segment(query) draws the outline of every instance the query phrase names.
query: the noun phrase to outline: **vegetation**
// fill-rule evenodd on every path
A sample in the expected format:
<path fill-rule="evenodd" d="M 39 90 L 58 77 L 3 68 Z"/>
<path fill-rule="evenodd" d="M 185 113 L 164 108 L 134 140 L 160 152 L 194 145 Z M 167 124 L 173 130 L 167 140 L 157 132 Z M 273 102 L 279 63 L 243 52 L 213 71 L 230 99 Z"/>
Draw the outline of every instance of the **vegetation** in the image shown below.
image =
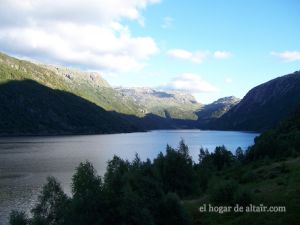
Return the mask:
<path fill-rule="evenodd" d="M 209 153 L 206 149 L 200 149 L 199 162 L 195 163 L 191 159 L 187 145 L 182 140 L 177 149 L 167 146 L 165 154 L 161 153 L 151 162 L 151 160 L 141 161 L 137 154 L 132 163 L 115 156 L 108 163 L 106 172 L 103 178 L 98 176 L 90 162 L 80 163 L 72 179 L 72 197 L 67 196 L 62 190 L 61 186 L 53 177 L 49 177 L 39 196 L 37 205 L 32 209 L 32 218 L 28 218 L 23 212 L 12 211 L 10 218 L 10 225 L 42 225 L 57 224 L 61 225 L 68 224 L 78 225 L 85 224 L 157 224 L 161 225 L 176 224 L 237 224 L 245 220 L 244 224 L 257 224 L 257 220 L 262 224 L 275 224 L 270 218 L 272 215 L 280 222 L 276 224 L 291 224 L 299 218 L 298 214 L 300 195 L 299 185 L 300 175 L 300 158 L 276 162 L 265 159 L 251 161 L 248 154 L 243 152 L 238 155 L 234 155 L 223 146 L 217 147 L 213 153 Z M 287 211 L 283 214 L 267 213 L 243 213 L 229 212 L 225 213 L 199 212 L 199 207 L 204 204 L 211 204 L 215 206 L 233 206 L 237 205 L 246 207 L 252 204 L 258 204 L 281 206 L 285 206 Z"/>
<path fill-rule="evenodd" d="M 67 196 L 55 178 L 50 177 L 40 194 L 37 205 L 32 209 L 32 218 L 21 212 L 12 211 L 10 218 L 10 225 L 29 225 L 70 224 L 74 225 L 119 224 L 156 224 L 160 225 L 177 224 L 203 224 L 207 225 L 220 224 L 298 224 L 300 217 L 299 213 L 300 191 L 299 187 L 300 175 L 300 160 L 296 136 L 299 131 L 299 111 L 296 111 L 289 119 L 281 123 L 278 127 L 256 139 L 255 145 L 244 151 L 239 147 L 234 155 L 223 146 L 216 147 L 215 152 L 209 153 L 207 149 L 200 148 L 198 163 L 192 162 L 188 147 L 182 140 L 177 149 L 167 146 L 165 154 L 161 153 L 152 161 L 141 161 L 137 154 L 132 163 L 115 156 L 108 163 L 104 177 L 99 177 L 90 162 L 80 163 L 72 179 L 72 196 Z M 235 212 L 224 207 L 243 207 L 244 210 L 251 205 L 277 206 L 281 207 L 282 212 Z M 290 146 L 294 151 L 280 151 L 276 148 L 269 148 L 270 139 L 274 141 L 274 146 L 283 143 L 291 145 L 278 145 L 284 148 Z M 219 212 L 204 211 L 200 212 L 199 208 L 203 206 L 223 207 Z"/>
<path fill-rule="evenodd" d="M 248 92 L 238 105 L 234 106 L 228 112 L 211 124 L 210 128 L 213 129 L 236 130 L 261 131 L 266 131 L 272 128 L 290 114 L 300 102 L 300 71 L 296 71 L 296 72 L 276 78 L 253 88 Z"/>
<path fill-rule="evenodd" d="M 274 158 L 282 158 L 291 156 L 295 157 L 300 155 L 300 107 L 298 107 L 292 113 L 290 117 L 282 122 L 275 128 L 264 133 L 260 136 L 255 139 L 255 145 L 251 148 L 247 154 L 250 161 L 251 160 L 260 159 L 265 157 Z"/>
<path fill-rule="evenodd" d="M 79 165 L 72 179 L 72 196 L 67 196 L 55 178 L 49 177 L 30 216 L 22 212 L 12 211 L 10 217 L 10 225 L 94 225 L 109 224 L 136 225 L 229 224 L 298 224 L 300 219 L 300 184 L 300 107 L 293 115 L 276 127 L 255 139 L 255 144 L 245 151 L 238 147 L 234 155 L 223 146 L 219 146 L 211 153 L 206 149 L 200 149 L 198 162 L 193 162 L 187 145 L 182 140 L 177 149 L 167 146 L 165 154 L 161 153 L 153 160 L 141 161 L 137 155 L 131 163 L 116 156 L 108 162 L 105 177 L 99 177 L 91 164 L 86 162 Z M 18 134 L 22 132 L 26 134 L 43 131 L 45 135 L 53 132 L 94 133 L 127 132 L 137 130 L 130 122 L 140 126 L 156 124 L 168 125 L 175 122 L 168 119 L 169 112 L 163 111 L 166 119 L 162 120 L 158 115 L 147 115 L 144 119 L 126 114 L 141 115 L 130 99 L 126 104 L 118 102 L 118 93 L 101 81 L 98 88 L 85 79 L 80 85 L 73 85 L 71 74 L 56 74 L 55 69 L 18 60 L 0 54 L 0 118 L 0 133 Z M 210 204 L 216 206 L 224 206 L 233 207 L 237 205 L 245 207 L 250 205 L 284 206 L 286 211 L 282 213 L 265 212 L 261 213 L 251 213 L 227 211 L 217 212 L 199 211 L 199 207 Z M 290 99 L 289 104 L 295 104 L 293 92 L 299 87 L 295 84 L 280 101 L 285 102 L 285 98 Z M 286 80 L 299 81 L 295 74 L 272 82 L 279 82 L 285 85 L 291 84 Z M 278 109 L 277 95 L 272 93 L 269 110 Z M 279 117 L 270 116 L 267 124 L 273 124 Z M 176 119 L 175 123 L 186 126 L 190 121 L 184 122 Z M 258 111 L 252 116 L 271 113 Z M 115 109 L 123 114 L 107 112 Z M 253 117 L 253 126 L 260 122 Z M 266 101 L 262 96 L 259 100 Z M 251 100 L 252 92 L 248 96 Z M 292 107 L 283 106 L 287 109 Z M 254 90 L 260 92 L 259 88 Z"/>
<path fill-rule="evenodd" d="M 119 117 L 119 116 L 106 111 L 98 106 L 84 99 L 70 93 L 58 90 L 54 90 L 31 80 L 24 80 L 20 81 L 13 81 L 0 85 L 0 135 L 35 135 L 62 134 L 79 134 L 129 132 L 140 130 L 131 123 Z"/>
<path fill-rule="evenodd" d="M 0 54 L 0 84 L 3 84 L 12 81 L 31 80 L 49 88 L 66 92 L 71 93 L 92 103 L 108 111 L 116 111 L 123 114 L 130 114 L 140 116 L 142 115 L 134 102 L 129 99 L 120 100 L 120 94 L 108 85 L 107 82 L 100 77 L 96 77 L 92 74 L 70 69 L 65 68 L 32 63 L 24 60 L 19 60 L 1 53 Z"/>
<path fill-rule="evenodd" d="M 173 91 L 165 92 L 146 88 L 134 89 L 113 88 L 98 74 L 57 66 L 39 64 L 17 59 L 4 54 L 0 53 L 0 88 L 7 89 L 7 86 L 31 82 L 45 88 L 37 93 L 35 88 L 31 91 L 30 87 L 25 90 L 21 88 L 15 87 L 13 96 L 8 92 L 0 90 L 0 104 L 4 107 L 10 109 L 18 108 L 19 113 L 12 113 L 7 117 L 0 118 L 3 122 L 0 126 L 0 135 L 46 135 L 50 134 L 105 133 L 125 132 L 141 130 L 188 128 L 197 128 L 202 125 L 197 120 L 198 116 L 196 114 L 209 108 L 209 112 L 203 114 L 200 119 L 207 122 L 211 120 L 211 114 L 218 114 L 217 118 L 228 109 L 227 108 L 232 106 L 232 102 L 223 101 L 221 104 L 212 103 L 212 107 L 202 107 L 203 105 L 197 102 L 191 95 Z M 83 130 L 78 130 L 78 124 L 69 123 L 71 119 L 64 121 L 62 117 L 55 115 L 60 112 L 53 111 L 53 108 L 64 108 L 64 105 L 58 103 L 69 102 L 68 98 L 64 99 L 66 93 L 84 101 L 99 107 L 102 111 L 98 117 L 104 114 L 112 117 L 104 119 L 111 122 L 117 120 L 116 124 L 122 124 L 121 128 L 114 128 L 110 130 L 106 125 L 88 128 L 89 124 Z M 25 127 L 18 123 L 23 119 L 19 114 L 34 118 L 31 114 L 38 111 L 43 112 L 47 108 L 47 112 L 43 114 L 43 121 L 39 120 L 42 124 L 35 124 L 32 128 L 30 119 Z M 81 121 L 84 126 L 88 116 L 82 115 L 83 118 L 73 118 L 72 121 Z M 50 90 L 52 93 L 57 92 L 57 95 L 45 95 L 41 96 L 39 92 L 46 92 Z M 87 106 L 87 110 L 80 111 L 83 114 L 90 114 L 91 110 Z M 59 122 L 49 122 L 50 127 L 46 126 L 47 120 L 51 121 L 57 119 Z M 72 107 L 71 112 L 78 111 Z M 35 128 L 41 126 L 41 130 Z M 64 111 L 64 109 L 59 109 L 59 111 Z M 64 129 L 67 125 L 69 129 Z M 110 113 L 102 113 L 106 111 Z"/>
<path fill-rule="evenodd" d="M 32 210 L 33 217 L 28 219 L 24 213 L 20 212 L 11 212 L 10 223 L 12 225 L 28 224 L 41 225 L 57 224 L 61 225 L 68 224 L 78 225 L 109 224 L 113 225 L 126 224 L 134 225 L 149 224 L 165 225 L 170 224 L 174 225 L 190 224 L 190 220 L 188 214 L 176 193 L 182 193 L 183 197 L 190 189 L 189 184 L 190 178 L 183 181 L 183 185 L 178 185 L 178 181 L 174 183 L 165 180 L 164 168 L 168 168 L 171 172 L 180 171 L 174 162 L 177 158 L 187 170 L 192 169 L 192 165 L 187 146 L 182 141 L 177 151 L 168 146 L 169 151 L 165 154 L 166 159 L 164 163 L 165 167 L 159 167 L 159 160 L 153 163 L 149 160 L 142 162 L 137 155 L 132 162 L 123 160 L 116 156 L 108 162 L 107 170 L 103 178 L 99 177 L 93 167 L 89 162 L 81 163 L 78 167 L 72 179 L 72 197 L 68 197 L 62 190 L 61 186 L 53 177 L 49 177 L 39 196 L 37 205 Z M 180 180 L 183 174 L 190 171 L 182 170 Z"/>

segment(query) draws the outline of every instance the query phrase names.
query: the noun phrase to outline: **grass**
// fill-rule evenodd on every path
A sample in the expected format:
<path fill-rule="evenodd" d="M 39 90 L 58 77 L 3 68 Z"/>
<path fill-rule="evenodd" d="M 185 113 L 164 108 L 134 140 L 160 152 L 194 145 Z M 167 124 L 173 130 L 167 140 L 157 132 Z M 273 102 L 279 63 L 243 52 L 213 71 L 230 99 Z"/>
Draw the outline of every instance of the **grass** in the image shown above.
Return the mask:
<path fill-rule="evenodd" d="M 204 204 L 213 204 L 210 201 L 209 191 L 201 196 L 201 198 L 184 201 L 184 205 L 190 213 L 193 219 L 193 224 L 201 224 L 210 225 L 221 224 L 225 225 L 244 224 L 248 225 L 257 224 L 273 224 L 299 224 L 300 218 L 299 211 L 300 213 L 300 157 L 296 158 L 291 158 L 279 161 L 268 162 L 260 161 L 244 166 L 236 166 L 235 168 L 223 171 L 215 175 L 209 185 L 210 190 L 215 185 L 231 178 L 239 182 L 240 188 L 249 190 L 251 192 L 252 200 L 252 204 L 256 205 L 263 204 L 266 206 L 286 206 L 286 213 L 227 213 L 221 214 L 208 212 L 200 213 L 198 208 Z M 250 171 L 254 178 L 247 180 L 248 179 L 243 180 L 242 177 L 247 175 Z"/>
<path fill-rule="evenodd" d="M 112 88 L 106 85 L 100 86 L 94 86 L 92 82 L 88 82 L 88 81 L 84 79 L 80 79 L 80 82 L 72 82 L 67 79 L 63 76 L 56 74 L 53 70 L 43 66 L 26 61 L 16 59 L 8 56 L 4 54 L 0 53 L 0 84 L 6 83 L 13 80 L 32 80 L 53 89 L 68 92 L 74 94 L 91 102 L 103 108 L 108 111 L 115 111 L 121 113 L 134 115 L 141 116 L 141 112 L 138 110 L 138 106 L 132 101 L 128 99 L 121 101 L 120 94 Z M 102 83 L 105 83 L 104 79 Z"/>

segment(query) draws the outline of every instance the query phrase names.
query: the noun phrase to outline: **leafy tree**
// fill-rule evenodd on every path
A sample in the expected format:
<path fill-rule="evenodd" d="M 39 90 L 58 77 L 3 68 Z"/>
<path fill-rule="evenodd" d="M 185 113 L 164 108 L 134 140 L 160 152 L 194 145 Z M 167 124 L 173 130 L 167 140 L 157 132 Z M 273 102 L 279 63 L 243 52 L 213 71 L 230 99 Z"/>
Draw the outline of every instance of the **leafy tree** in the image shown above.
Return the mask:
<path fill-rule="evenodd" d="M 210 155 L 207 148 L 205 150 L 202 146 L 200 149 L 200 154 L 199 152 L 198 159 L 199 163 L 203 163 L 209 156 Z"/>
<path fill-rule="evenodd" d="M 154 161 L 154 166 L 158 172 L 165 192 L 172 192 L 177 193 L 180 197 L 189 195 L 195 191 L 196 187 L 196 175 L 193 166 L 193 162 L 191 158 L 188 153 L 188 149 L 182 140 L 180 144 L 178 150 L 174 149 L 167 145 L 166 152 L 166 156 L 160 153 Z"/>
<path fill-rule="evenodd" d="M 224 168 L 226 166 L 230 166 L 233 161 L 233 156 L 231 152 L 226 149 L 224 145 L 223 146 L 219 146 L 215 148 L 215 151 L 213 155 L 213 162 L 217 169 L 220 170 Z"/>
<path fill-rule="evenodd" d="M 189 216 L 188 216 L 186 212 L 181 205 L 179 197 L 176 194 L 172 193 L 168 193 L 164 198 L 160 204 L 160 215 L 159 220 L 157 224 L 160 225 L 186 225 L 190 224 Z"/>
<path fill-rule="evenodd" d="M 98 224 L 102 224 L 103 220 L 104 211 L 105 205 L 102 194 L 102 183 L 101 178 L 97 175 L 95 170 L 93 166 L 90 162 L 81 163 L 76 169 L 76 171 L 72 179 L 72 191 L 73 195 L 70 220 L 72 224 L 76 224 L 80 225 L 82 224 L 89 225 Z"/>
<path fill-rule="evenodd" d="M 241 147 L 238 147 L 236 150 L 235 155 L 237 160 L 241 162 L 243 162 L 245 160 L 245 156 L 243 151 Z"/>
<path fill-rule="evenodd" d="M 46 185 L 44 185 L 40 195 L 39 196 L 37 205 L 32 209 L 33 217 L 32 223 L 41 225 L 45 224 L 46 225 L 52 224 L 59 225 L 65 224 L 65 213 L 64 215 L 65 209 L 69 207 L 69 202 L 68 198 L 62 189 L 60 184 L 56 180 L 54 177 L 48 177 Z"/>
<path fill-rule="evenodd" d="M 93 166 L 90 162 L 86 162 L 84 163 L 80 163 L 80 164 L 76 169 L 76 173 L 73 175 L 72 180 L 72 192 L 74 197 L 77 198 L 84 198 L 85 196 L 92 195 L 96 195 L 101 192 L 102 184 L 101 178 L 97 175 L 95 170 Z"/>
<path fill-rule="evenodd" d="M 9 224 L 12 225 L 26 225 L 30 222 L 29 221 L 25 213 L 24 212 L 12 211 L 10 214 Z"/>

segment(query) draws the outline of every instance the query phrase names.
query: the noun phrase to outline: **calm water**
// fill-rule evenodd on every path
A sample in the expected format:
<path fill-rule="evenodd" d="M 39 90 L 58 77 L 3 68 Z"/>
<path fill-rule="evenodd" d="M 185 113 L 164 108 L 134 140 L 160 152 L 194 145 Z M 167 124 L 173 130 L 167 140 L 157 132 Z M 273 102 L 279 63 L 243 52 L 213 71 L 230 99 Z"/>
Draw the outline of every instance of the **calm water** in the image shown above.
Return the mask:
<path fill-rule="evenodd" d="M 92 162 L 100 175 L 104 174 L 107 161 L 112 158 L 114 154 L 127 159 L 132 159 L 137 152 L 142 159 L 148 158 L 153 159 L 160 151 L 164 152 L 166 144 L 176 147 L 182 137 L 190 148 L 190 152 L 194 160 L 197 160 L 200 146 L 213 150 L 216 146 L 224 144 L 227 148 L 233 151 L 239 146 L 244 149 L 253 144 L 254 138 L 259 134 L 254 133 L 223 131 L 178 130 L 161 130 L 151 132 L 107 135 L 72 136 L 54 137 L 32 137 L 0 138 L 0 224 L 6 224 L 9 213 L 12 209 L 27 211 L 34 205 L 38 192 L 45 181 L 46 177 L 50 175 L 55 176 L 62 184 L 65 191 L 70 194 L 70 180 L 76 166 L 81 162 L 87 160 Z"/>

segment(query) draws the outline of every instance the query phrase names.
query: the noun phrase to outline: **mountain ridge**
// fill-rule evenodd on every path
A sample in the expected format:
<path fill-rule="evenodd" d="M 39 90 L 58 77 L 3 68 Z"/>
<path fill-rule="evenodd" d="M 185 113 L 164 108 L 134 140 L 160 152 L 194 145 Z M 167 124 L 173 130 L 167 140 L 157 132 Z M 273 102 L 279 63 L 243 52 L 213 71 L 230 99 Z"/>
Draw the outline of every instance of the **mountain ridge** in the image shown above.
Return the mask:
<path fill-rule="evenodd" d="M 293 73 L 282 76 L 276 78 L 252 88 L 238 104 L 231 109 L 214 123 L 211 127 L 217 127 L 221 129 L 238 130 L 244 130 L 263 131 L 274 127 L 278 122 L 286 117 L 292 109 L 293 110 L 300 102 L 300 71 L 296 71 Z"/>
<path fill-rule="evenodd" d="M 138 130 L 165 129 L 189 129 L 187 128 L 206 129 L 260 131 L 268 129 L 274 126 L 287 115 L 290 110 L 300 102 L 300 70 L 291 74 L 279 77 L 257 86 L 250 90 L 242 100 L 233 96 L 223 97 L 209 104 L 205 104 L 199 103 L 192 94 L 175 91 L 171 91 L 157 90 L 153 88 L 143 87 L 135 88 L 125 87 L 113 87 L 99 74 L 92 72 L 86 72 L 71 68 L 59 66 L 34 63 L 14 58 L 0 52 L 0 85 L 15 81 L 31 80 L 45 87 L 44 92 L 48 88 L 53 90 L 71 94 L 90 103 L 95 104 L 105 116 L 112 115 L 110 118 L 106 117 L 109 122 L 110 119 L 123 120 L 130 131 L 134 127 Z M 6 99 L 9 93 L 4 94 L 0 92 L 1 98 Z M 113 132 L 123 132 L 125 125 L 119 131 L 115 128 Z M 88 107 L 90 109 L 86 112 L 82 109 L 84 113 L 90 113 L 92 109 Z M 11 107 L 18 107 L 18 105 L 11 105 Z M 35 99 L 40 96 L 31 96 Z M 56 103 L 52 98 L 52 104 Z M 42 99 L 40 99 L 42 106 L 43 104 Z M 105 132 L 111 132 L 107 129 Z M 39 104 L 37 100 L 35 104 Z M 65 107 L 62 103 L 61 107 Z M 31 90 L 26 89 L 27 92 Z"/>

